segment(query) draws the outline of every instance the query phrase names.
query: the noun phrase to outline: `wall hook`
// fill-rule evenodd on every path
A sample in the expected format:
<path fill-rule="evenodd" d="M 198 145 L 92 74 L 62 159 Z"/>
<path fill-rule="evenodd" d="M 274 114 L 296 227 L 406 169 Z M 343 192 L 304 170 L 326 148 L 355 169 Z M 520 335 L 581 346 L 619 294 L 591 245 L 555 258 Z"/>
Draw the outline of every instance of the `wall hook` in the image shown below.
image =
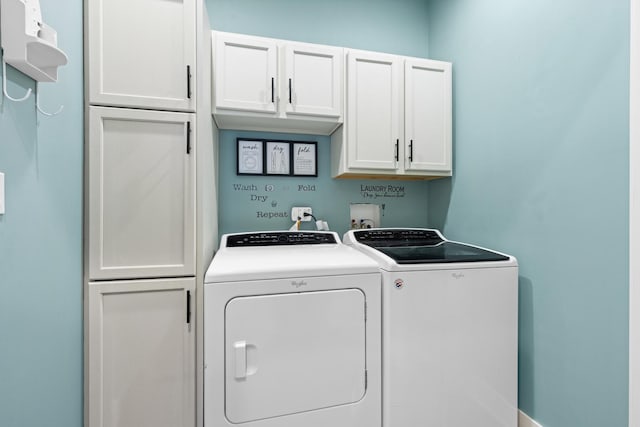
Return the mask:
<path fill-rule="evenodd" d="M 12 101 L 17 102 L 21 102 L 26 100 L 30 96 L 32 92 L 32 88 L 29 88 L 26 94 L 21 98 L 14 98 L 9 95 L 7 91 L 7 78 L 6 63 L 4 59 L 4 55 L 3 54 L 2 63 L 2 67 L 3 75 L 2 79 L 3 93 L 6 98 Z"/>
<path fill-rule="evenodd" d="M 61 105 L 56 112 L 52 113 L 45 112 L 40 106 L 39 103 L 38 88 L 39 82 L 36 81 L 36 91 L 35 89 L 36 105 L 37 111 L 46 116 L 54 116 L 60 114 L 63 110 L 65 105 Z"/>

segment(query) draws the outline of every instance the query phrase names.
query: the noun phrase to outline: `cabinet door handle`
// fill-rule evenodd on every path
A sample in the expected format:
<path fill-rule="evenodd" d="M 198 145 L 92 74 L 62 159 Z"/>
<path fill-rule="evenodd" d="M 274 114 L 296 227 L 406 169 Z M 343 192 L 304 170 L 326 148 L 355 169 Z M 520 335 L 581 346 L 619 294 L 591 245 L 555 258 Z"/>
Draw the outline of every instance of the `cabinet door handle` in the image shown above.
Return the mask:
<path fill-rule="evenodd" d="M 191 312 L 191 291 L 189 290 L 187 290 L 186 295 L 186 323 L 189 324 L 190 324 Z"/>
<path fill-rule="evenodd" d="M 272 76 L 271 81 L 271 102 L 274 103 L 275 101 L 275 80 Z"/>
<path fill-rule="evenodd" d="M 399 161 L 399 139 L 397 139 L 395 145 L 395 160 L 398 161 Z"/>
<path fill-rule="evenodd" d="M 191 122 L 189 121 L 188 120 L 187 125 L 186 146 L 186 153 L 189 154 L 191 153 Z"/>
<path fill-rule="evenodd" d="M 410 150 L 409 161 L 412 162 L 413 162 L 413 140 L 410 140 L 410 144 L 409 146 Z"/>
<path fill-rule="evenodd" d="M 187 98 L 190 99 L 191 99 L 191 76 L 190 65 L 187 65 Z"/>
<path fill-rule="evenodd" d="M 291 105 L 292 101 L 292 80 L 290 77 L 288 82 L 289 86 L 289 102 Z"/>

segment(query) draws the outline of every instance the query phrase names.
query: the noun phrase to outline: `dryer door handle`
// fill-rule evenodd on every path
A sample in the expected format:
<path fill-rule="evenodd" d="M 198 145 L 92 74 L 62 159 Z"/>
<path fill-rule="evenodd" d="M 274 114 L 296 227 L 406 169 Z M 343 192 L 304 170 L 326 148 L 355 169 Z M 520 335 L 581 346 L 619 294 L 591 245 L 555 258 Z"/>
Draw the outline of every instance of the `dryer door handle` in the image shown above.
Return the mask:
<path fill-rule="evenodd" d="M 238 341 L 233 344 L 234 351 L 235 367 L 235 379 L 245 379 L 247 375 L 247 353 L 246 351 L 247 345 L 246 341 Z"/>

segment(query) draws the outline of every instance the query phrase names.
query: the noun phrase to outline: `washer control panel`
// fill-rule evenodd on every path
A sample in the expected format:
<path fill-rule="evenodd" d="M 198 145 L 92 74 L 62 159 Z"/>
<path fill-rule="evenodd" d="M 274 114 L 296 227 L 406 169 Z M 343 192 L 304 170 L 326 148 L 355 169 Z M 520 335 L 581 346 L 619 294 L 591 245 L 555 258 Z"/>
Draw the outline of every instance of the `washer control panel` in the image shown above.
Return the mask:
<path fill-rule="evenodd" d="M 436 230 L 426 229 L 373 229 L 369 230 L 354 231 L 355 240 L 363 244 L 374 247 L 389 246 L 423 246 L 436 245 L 444 241 L 440 234 Z"/>
<path fill-rule="evenodd" d="M 282 246 L 293 245 L 328 244 L 337 244 L 338 242 L 334 233 L 328 232 L 269 232 L 247 233 L 228 235 L 226 241 L 226 247 Z"/>

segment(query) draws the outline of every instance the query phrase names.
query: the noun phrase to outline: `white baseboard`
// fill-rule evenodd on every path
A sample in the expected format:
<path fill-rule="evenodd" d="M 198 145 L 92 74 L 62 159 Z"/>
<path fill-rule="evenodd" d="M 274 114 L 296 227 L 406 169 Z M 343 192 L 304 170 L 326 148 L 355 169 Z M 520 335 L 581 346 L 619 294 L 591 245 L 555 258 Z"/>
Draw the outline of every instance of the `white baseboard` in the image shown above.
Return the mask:
<path fill-rule="evenodd" d="M 519 411 L 518 418 L 518 427 L 542 427 L 541 425 L 528 416 L 528 415 L 521 411 Z"/>

